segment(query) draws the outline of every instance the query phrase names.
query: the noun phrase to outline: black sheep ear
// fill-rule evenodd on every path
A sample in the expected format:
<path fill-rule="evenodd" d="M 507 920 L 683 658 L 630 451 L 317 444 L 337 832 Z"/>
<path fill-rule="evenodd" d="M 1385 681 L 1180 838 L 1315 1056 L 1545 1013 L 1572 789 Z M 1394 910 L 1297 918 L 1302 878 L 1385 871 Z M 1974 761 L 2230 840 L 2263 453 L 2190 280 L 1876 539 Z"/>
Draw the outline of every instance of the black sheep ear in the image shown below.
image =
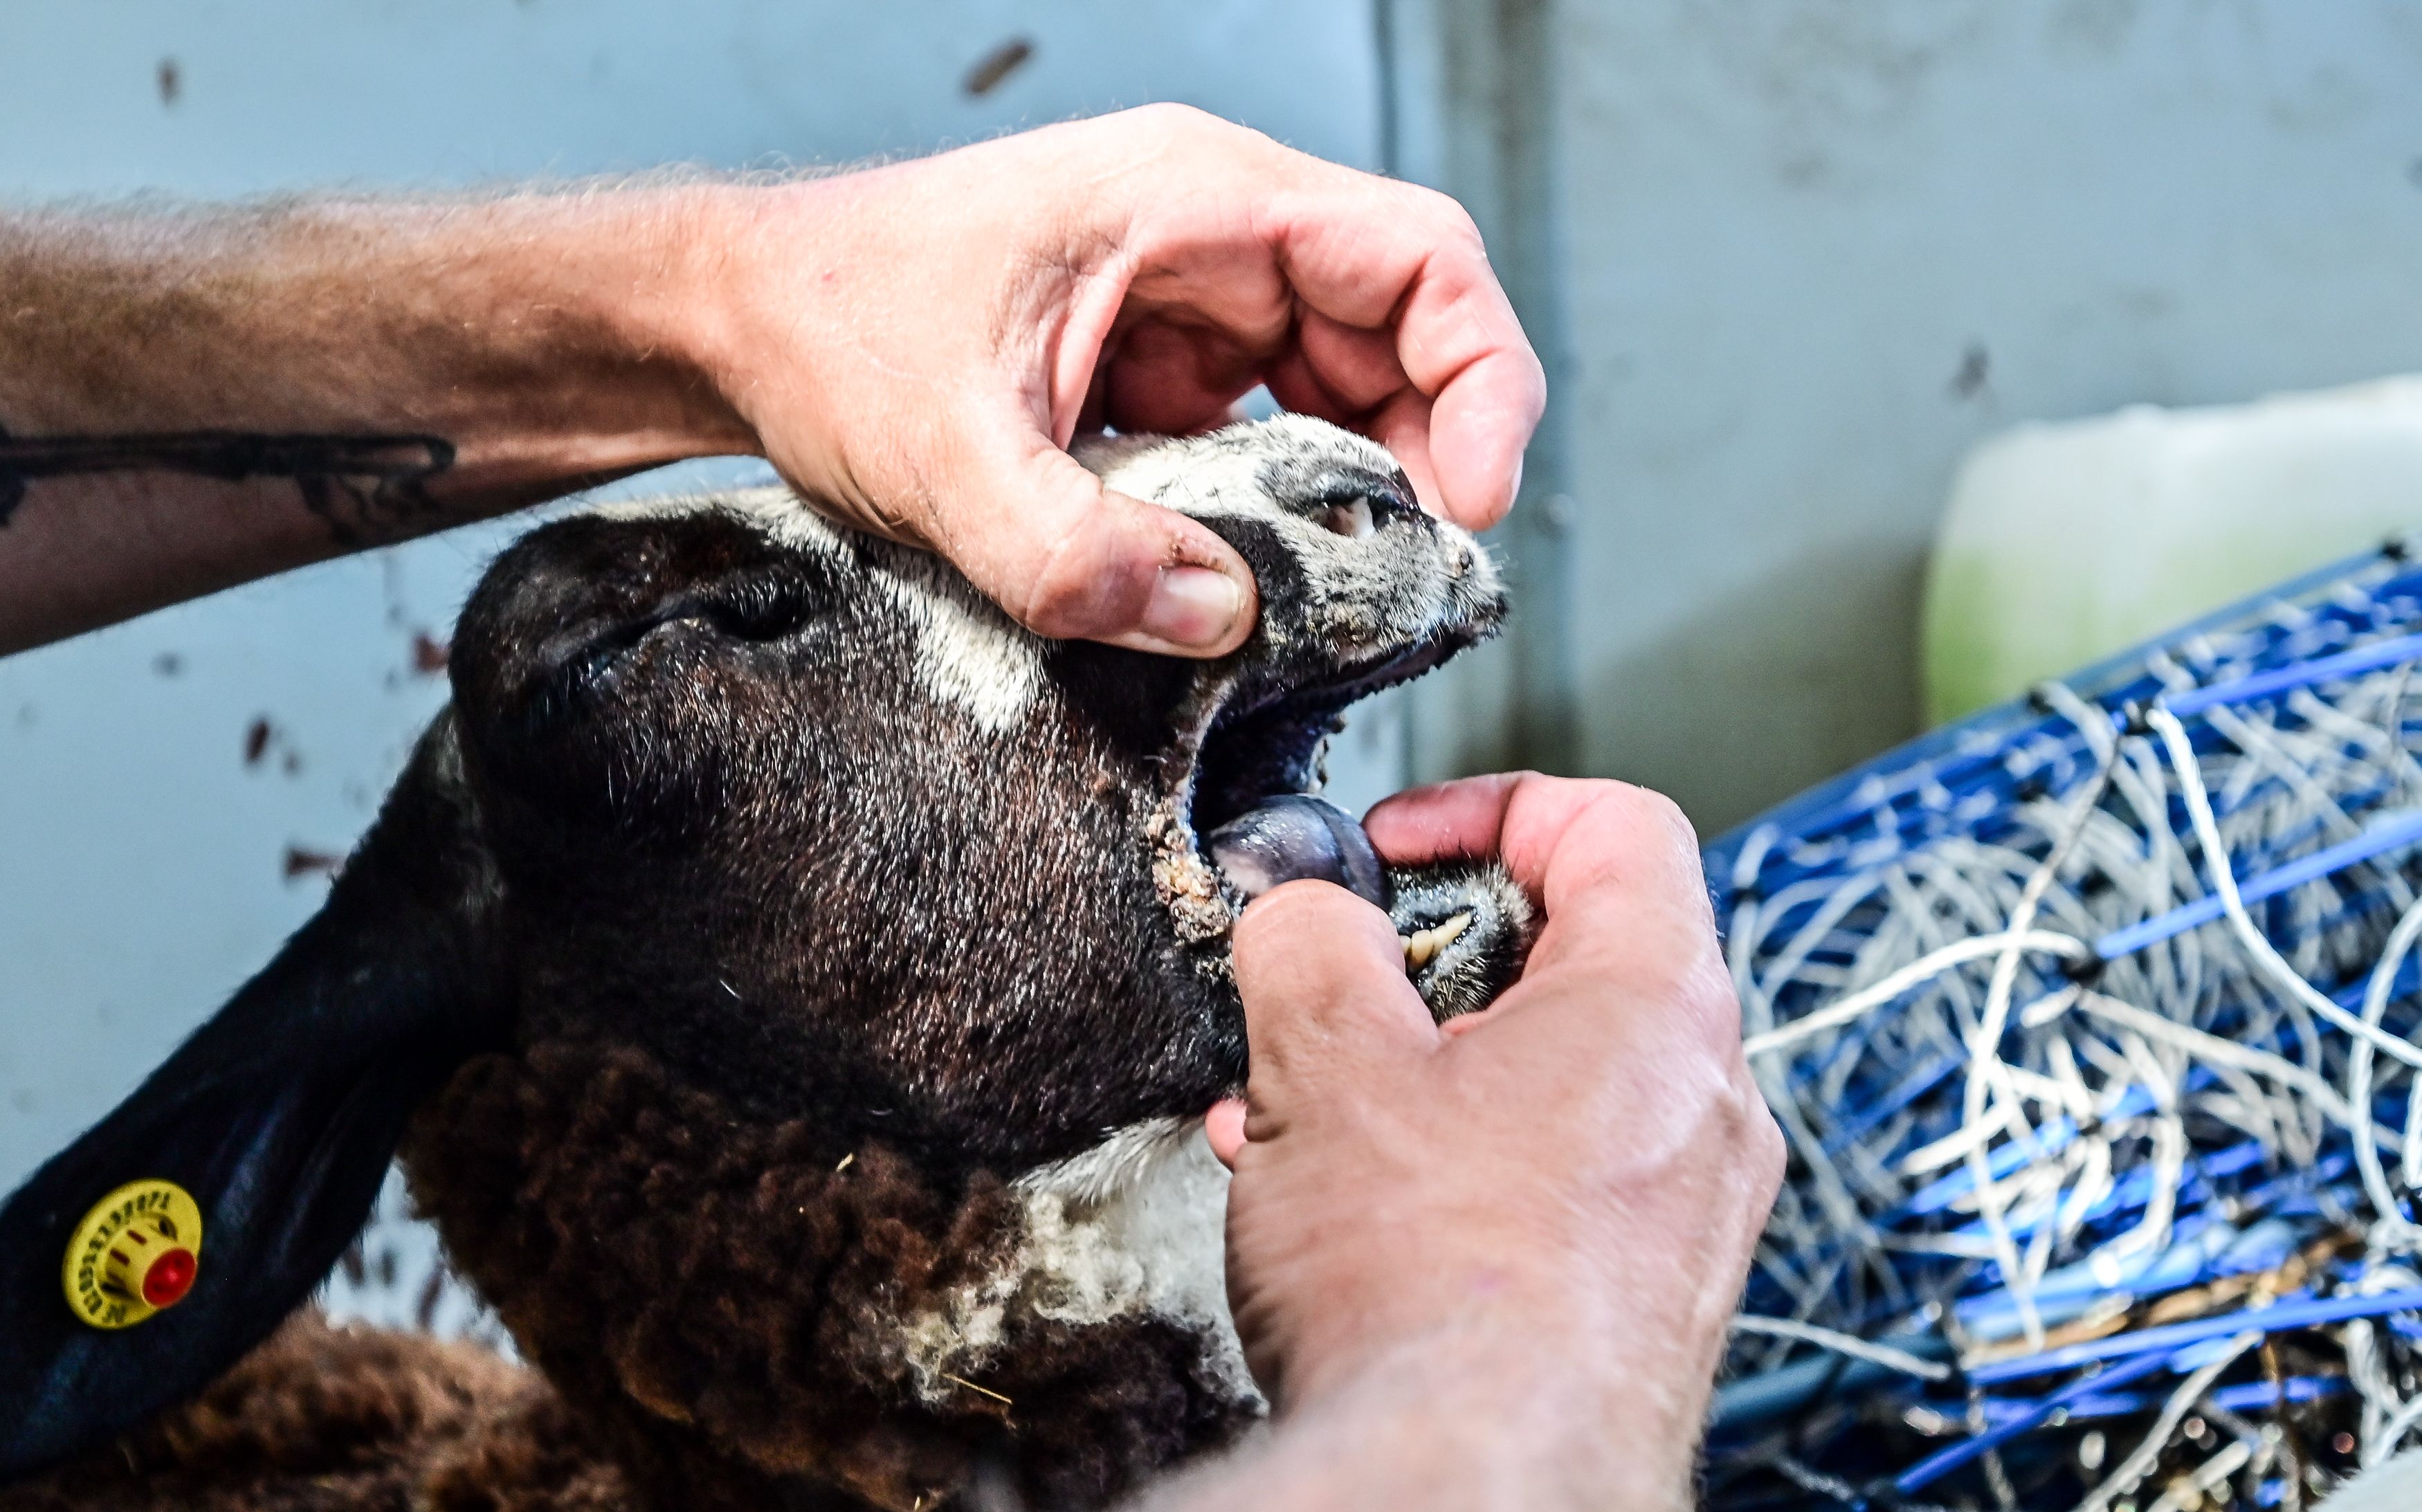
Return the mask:
<path fill-rule="evenodd" d="M 433 728 L 320 912 L 124 1103 L 42 1168 L 0 1208 L 0 1484 L 97 1445 L 197 1393 L 274 1331 L 314 1289 L 362 1228 L 411 1112 L 466 1057 L 505 1039 L 482 941 L 496 886 L 463 785 L 450 715 Z M 155 1311 L 141 1298 L 148 1279 L 154 1298 L 181 1297 Z"/>

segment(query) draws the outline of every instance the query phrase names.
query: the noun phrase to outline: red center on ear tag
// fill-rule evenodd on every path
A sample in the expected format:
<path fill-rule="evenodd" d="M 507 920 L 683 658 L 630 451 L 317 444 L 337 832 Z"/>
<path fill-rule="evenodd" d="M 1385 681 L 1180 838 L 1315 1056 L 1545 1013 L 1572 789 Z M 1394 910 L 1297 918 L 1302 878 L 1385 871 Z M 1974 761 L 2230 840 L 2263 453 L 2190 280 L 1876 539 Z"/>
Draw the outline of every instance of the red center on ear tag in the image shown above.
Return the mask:
<path fill-rule="evenodd" d="M 135 1326 L 187 1299 L 197 1281 L 204 1240 L 202 1214 L 192 1195 L 173 1182 L 153 1178 L 131 1182 L 105 1194 L 76 1224 L 62 1260 L 61 1280 L 67 1302 L 77 1317 L 96 1329 L 116 1331 Z"/>
<path fill-rule="evenodd" d="M 197 1269 L 196 1257 L 190 1250 L 176 1248 L 164 1253 L 150 1263 L 142 1279 L 140 1292 L 145 1302 L 154 1308 L 166 1308 L 183 1299 L 193 1284 Z"/>

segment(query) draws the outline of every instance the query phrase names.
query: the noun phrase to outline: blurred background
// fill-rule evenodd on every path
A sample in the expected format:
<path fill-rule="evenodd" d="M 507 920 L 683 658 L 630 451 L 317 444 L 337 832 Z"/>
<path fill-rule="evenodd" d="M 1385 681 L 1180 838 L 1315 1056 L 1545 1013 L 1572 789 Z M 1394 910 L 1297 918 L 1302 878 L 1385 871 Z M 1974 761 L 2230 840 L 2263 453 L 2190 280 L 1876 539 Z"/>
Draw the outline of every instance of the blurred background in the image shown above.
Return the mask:
<path fill-rule="evenodd" d="M 1199 104 L 1321 155 L 1443 187 L 1470 206 L 1550 371 L 1554 401 L 1498 545 L 1519 587 L 1509 636 L 1357 722 L 1337 764 L 1345 796 L 1361 803 L 1408 780 L 1519 764 L 1626 778 L 1672 791 L 1709 834 L 1975 701 L 2023 685 L 1958 614 L 1989 600 L 2066 629 L 2135 600 L 2212 602 L 2353 546 L 2422 495 L 2422 446 L 2370 445 L 2351 506 L 2316 503 L 2302 420 L 2241 513 L 2331 522 L 2281 547 L 2262 541 L 2180 590 L 2147 586 L 2200 524 L 2175 515 L 2119 552 L 2099 535 L 2187 458 L 2225 480 L 2240 453 L 2157 418 L 2030 430 L 2134 407 L 2226 405 L 2422 370 L 2422 8 L 2384 0 L 936 0 L 893 7 L 763 0 L 113 0 L 100 7 L 12 6 L 0 68 L 0 198 L 22 204 L 149 194 L 221 197 L 331 185 L 422 188 L 693 164 L 759 168 L 924 151 L 1023 126 L 1161 99 Z M 443 693 L 447 626 L 479 567 L 525 520 L 296 573 L 0 664 L 0 1189 L 111 1105 L 307 914 Z M 1974 581 L 1926 613 L 1928 554 L 1954 495 Z M 621 486 L 640 494 L 748 475 L 750 463 L 712 464 Z M 2373 427 L 2422 437 L 2422 401 Z M 2079 575 L 2115 562 L 2081 609 Z"/>

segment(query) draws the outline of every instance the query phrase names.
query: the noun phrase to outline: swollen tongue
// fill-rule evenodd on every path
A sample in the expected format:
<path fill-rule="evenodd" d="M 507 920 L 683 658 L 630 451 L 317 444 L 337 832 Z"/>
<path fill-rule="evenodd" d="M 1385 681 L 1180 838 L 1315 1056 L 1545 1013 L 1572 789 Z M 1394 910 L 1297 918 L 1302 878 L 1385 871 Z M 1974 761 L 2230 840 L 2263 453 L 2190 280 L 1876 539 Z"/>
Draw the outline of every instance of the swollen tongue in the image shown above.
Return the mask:
<path fill-rule="evenodd" d="M 1388 904 L 1385 872 L 1365 832 L 1350 815 L 1320 798 L 1300 794 L 1274 797 L 1220 827 L 1208 837 L 1207 849 L 1218 869 L 1250 900 L 1287 881 L 1312 877 L 1345 887 L 1382 908 Z"/>

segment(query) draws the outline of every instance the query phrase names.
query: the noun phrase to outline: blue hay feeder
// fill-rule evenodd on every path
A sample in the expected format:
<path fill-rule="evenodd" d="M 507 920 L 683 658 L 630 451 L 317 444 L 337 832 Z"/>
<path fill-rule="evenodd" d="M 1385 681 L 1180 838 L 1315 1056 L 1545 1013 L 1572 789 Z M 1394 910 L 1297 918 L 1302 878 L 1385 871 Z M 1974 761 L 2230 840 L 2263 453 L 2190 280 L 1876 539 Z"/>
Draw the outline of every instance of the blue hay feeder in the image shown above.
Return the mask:
<path fill-rule="evenodd" d="M 2307 1504 L 2422 1428 L 2422 1240 L 2409 1185 L 2422 1178 L 2422 1127 L 2414 1113 L 2415 936 L 2422 936 L 2422 774 L 2407 746 L 2422 685 L 2422 573 L 2399 544 L 2300 579 L 2042 690 L 1911 742 L 1715 841 L 1705 857 L 1759 1079 L 1793 1146 L 1790 1173 L 1750 1280 L 1710 1431 L 1706 1505 L 1720 1509 L 1922 1506 L 2130 1509 Z"/>

